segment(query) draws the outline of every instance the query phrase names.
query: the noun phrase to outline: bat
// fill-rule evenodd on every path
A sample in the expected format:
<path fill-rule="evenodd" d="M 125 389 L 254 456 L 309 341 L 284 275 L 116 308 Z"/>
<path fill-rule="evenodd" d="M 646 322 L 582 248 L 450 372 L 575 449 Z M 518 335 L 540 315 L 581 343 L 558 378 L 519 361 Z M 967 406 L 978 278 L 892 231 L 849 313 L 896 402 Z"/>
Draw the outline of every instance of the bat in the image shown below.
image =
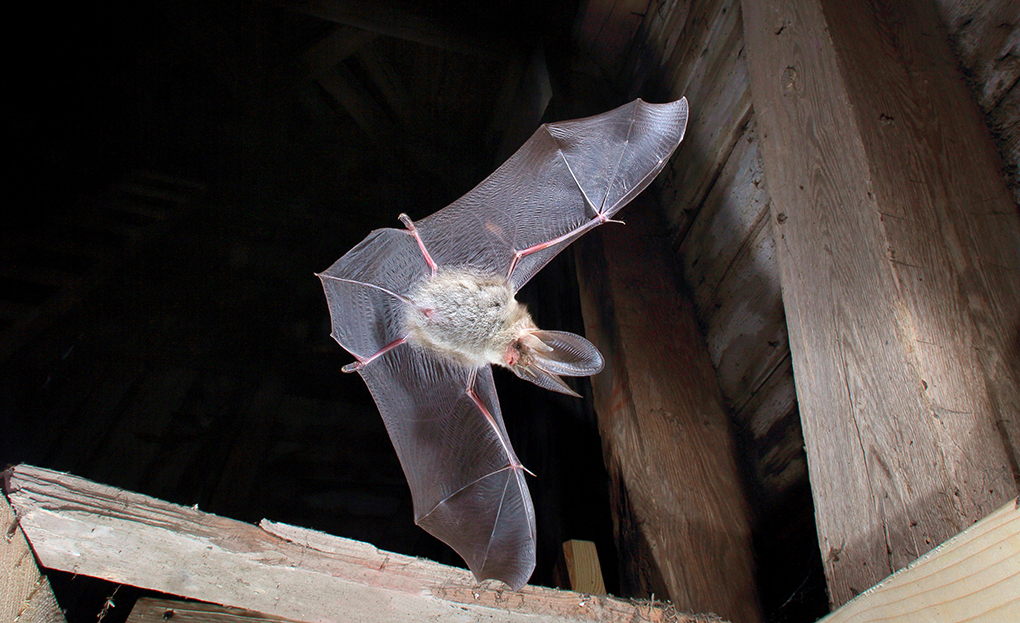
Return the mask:
<path fill-rule="evenodd" d="M 361 374 L 377 404 L 411 490 L 416 524 L 455 549 L 478 580 L 499 579 L 516 591 L 528 581 L 535 567 L 536 533 L 534 510 L 525 479 L 526 469 L 517 458 L 507 436 L 493 382 L 492 363 L 544 388 L 577 396 L 561 377 L 594 375 L 604 366 L 600 352 L 583 337 L 564 332 L 540 330 L 515 296 L 519 289 L 560 251 L 589 230 L 612 220 L 613 215 L 651 183 L 682 140 L 687 124 L 688 102 L 683 98 L 668 104 L 649 104 L 639 99 L 600 115 L 541 126 L 515 154 L 476 187 L 450 205 L 415 223 L 402 213 L 403 229 L 377 229 L 320 275 L 331 316 L 332 337 L 357 360 L 343 369 Z"/>

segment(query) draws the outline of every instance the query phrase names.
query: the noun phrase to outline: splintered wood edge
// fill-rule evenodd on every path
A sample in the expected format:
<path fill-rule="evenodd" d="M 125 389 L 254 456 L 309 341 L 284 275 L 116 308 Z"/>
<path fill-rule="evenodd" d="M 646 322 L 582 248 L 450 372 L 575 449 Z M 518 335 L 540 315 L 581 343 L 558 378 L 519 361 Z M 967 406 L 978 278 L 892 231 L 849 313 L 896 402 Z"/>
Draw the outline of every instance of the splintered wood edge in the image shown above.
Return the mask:
<path fill-rule="evenodd" d="M 864 623 L 880 621 L 884 623 L 971 622 L 1020 621 L 1020 500 L 1013 500 L 852 600 L 818 623 Z"/>
<path fill-rule="evenodd" d="M 36 623 L 65 623 L 66 621 L 57 603 L 47 580 L 36 566 L 34 557 L 25 536 L 18 526 L 15 514 L 5 498 L 0 497 L 0 575 L 0 621 L 22 621 Z"/>
<path fill-rule="evenodd" d="M 355 611 L 363 621 L 452 616 L 464 621 L 696 621 L 704 618 L 676 613 L 670 604 L 644 603 L 528 585 L 516 593 L 497 581 L 476 582 L 468 571 L 413 557 L 382 551 L 365 543 L 265 520 L 255 526 L 42 468 L 20 465 L 4 472 L 5 489 L 26 536 L 44 567 L 299 621 L 344 621 Z"/>

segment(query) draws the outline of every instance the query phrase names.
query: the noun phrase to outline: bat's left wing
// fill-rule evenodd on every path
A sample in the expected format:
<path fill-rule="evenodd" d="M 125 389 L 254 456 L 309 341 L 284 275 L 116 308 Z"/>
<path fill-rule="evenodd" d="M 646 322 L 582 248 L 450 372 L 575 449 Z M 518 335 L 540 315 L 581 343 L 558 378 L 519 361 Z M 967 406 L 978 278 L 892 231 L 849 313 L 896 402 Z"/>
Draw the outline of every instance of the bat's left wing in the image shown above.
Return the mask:
<path fill-rule="evenodd" d="M 503 423 L 490 366 L 470 370 L 442 360 L 423 349 L 400 347 L 359 371 L 371 391 L 381 413 L 411 489 L 416 524 L 452 547 L 467 563 L 477 579 L 497 578 L 516 590 L 526 583 L 535 568 L 536 528 L 534 510 L 524 478 L 524 470 L 513 451 Z"/>
<path fill-rule="evenodd" d="M 407 230 L 379 229 L 320 274 L 332 318 L 332 336 L 358 360 L 344 369 L 360 372 L 379 409 L 412 493 L 415 522 L 458 552 L 478 579 L 500 579 L 515 590 L 526 584 L 535 566 L 535 517 L 522 466 L 511 447 L 501 415 L 490 367 L 465 368 L 407 343 L 401 321 L 409 290 L 430 271 L 413 236 Z"/>
<path fill-rule="evenodd" d="M 553 257 L 583 233 L 611 218 L 614 214 L 650 184 L 683 138 L 689 109 L 685 98 L 667 104 L 650 104 L 639 99 L 608 112 L 588 118 L 543 125 L 513 156 L 471 191 L 447 207 L 415 223 L 425 244 L 437 265 L 471 266 L 507 277 L 518 290 Z"/>

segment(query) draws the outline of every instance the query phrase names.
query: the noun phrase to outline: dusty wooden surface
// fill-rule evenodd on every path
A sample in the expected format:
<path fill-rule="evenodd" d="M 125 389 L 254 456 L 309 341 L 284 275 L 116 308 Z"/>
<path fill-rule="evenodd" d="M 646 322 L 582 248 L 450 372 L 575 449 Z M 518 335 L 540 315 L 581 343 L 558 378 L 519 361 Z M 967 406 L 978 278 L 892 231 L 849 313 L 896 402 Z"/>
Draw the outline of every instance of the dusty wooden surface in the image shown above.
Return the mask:
<path fill-rule="evenodd" d="M 824 619 L 819 623 L 919 623 L 938 622 L 1009 623 L 1020 620 L 1020 511 L 1013 500 L 937 548 L 858 597 Z"/>
<path fill-rule="evenodd" d="M 200 602 L 148 597 L 143 597 L 137 600 L 128 617 L 126 623 L 205 623 L 292 623 L 287 619 L 266 615 L 261 613 Z"/>
<path fill-rule="evenodd" d="M 18 466 L 6 473 L 6 486 L 11 503 L 43 566 L 176 595 L 301 621 L 347 621 L 355 612 L 362 621 L 444 619 L 463 621 L 633 621 L 698 620 L 675 612 L 671 607 L 531 586 L 514 593 L 498 582 L 476 583 L 469 571 L 379 550 L 368 544 L 265 520 L 257 527 L 41 468 Z"/>
<path fill-rule="evenodd" d="M 1017 495 L 1015 468 L 1020 437 L 1016 332 L 1020 319 L 1020 222 L 997 169 L 994 149 L 931 6 L 923 2 L 907 3 L 875 13 L 865 1 L 801 0 L 793 3 L 744 2 L 745 39 L 769 185 L 784 299 L 822 551 L 832 603 L 841 604 Z"/>
<path fill-rule="evenodd" d="M 611 483 L 611 492 L 622 515 L 615 519 L 619 551 L 633 555 L 622 563 L 627 581 L 639 583 L 626 590 L 661 594 L 664 588 L 674 603 L 686 610 L 715 612 L 734 621 L 757 621 L 759 617 L 753 573 L 748 509 L 738 479 L 729 430 L 716 380 L 689 303 L 678 293 L 669 267 L 666 235 L 646 199 L 638 198 L 627 210 L 625 226 L 605 227 L 581 241 L 578 261 L 586 335 L 603 353 L 607 366 L 591 380 Z"/>
<path fill-rule="evenodd" d="M 47 579 L 40 572 L 24 535 L 19 528 L 13 511 L 5 498 L 0 495 L 0 534 L 3 538 L 0 542 L 0 621 L 23 623 L 64 623 L 65 619 L 55 599 Z"/>
<path fill-rule="evenodd" d="M 1000 148 L 1015 200 L 1020 205 L 1020 85 L 1020 5 L 1014 0 L 935 0 L 935 5 L 953 40 L 954 48 L 962 66 L 976 92 L 977 98 Z"/>

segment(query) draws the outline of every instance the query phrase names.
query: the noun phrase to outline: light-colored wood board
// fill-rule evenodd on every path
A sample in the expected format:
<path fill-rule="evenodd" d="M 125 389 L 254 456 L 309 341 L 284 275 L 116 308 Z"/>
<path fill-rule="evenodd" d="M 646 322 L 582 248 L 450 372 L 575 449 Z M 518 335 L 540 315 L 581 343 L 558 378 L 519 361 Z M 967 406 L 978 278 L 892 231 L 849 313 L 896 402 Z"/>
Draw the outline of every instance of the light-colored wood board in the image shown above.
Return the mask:
<path fill-rule="evenodd" d="M 669 265 L 671 253 L 651 197 L 642 194 L 628 207 L 626 227 L 605 227 L 578 242 L 578 271 L 586 335 L 605 357 L 605 370 L 592 378 L 595 405 L 608 469 L 618 551 L 634 553 L 622 561 L 621 582 L 625 590 L 668 595 L 681 609 L 714 612 L 738 622 L 759 620 L 751 559 L 749 512 L 739 482 L 727 418 L 715 375 L 697 327 L 692 304 L 678 293 Z"/>
<path fill-rule="evenodd" d="M 907 3 L 877 15 L 859 1 L 800 0 L 796 2 L 744 2 L 745 35 L 773 213 L 780 270 L 823 560 L 833 602 L 839 605 L 997 507 L 1017 491 L 1009 467 L 1014 446 L 1003 441 L 993 403 L 1004 413 L 1016 412 L 1010 354 L 1000 331 L 1018 324 L 1007 293 L 1019 286 L 1003 282 L 1020 258 L 1005 251 L 1016 246 L 1016 212 L 1005 195 L 979 118 L 948 55 L 948 43 L 932 34 L 933 10 L 925 2 Z M 936 353 L 923 352 L 937 327 Z M 900 262 L 922 267 L 923 274 L 911 274 Z M 978 344 L 986 360 L 973 362 Z M 933 389 L 932 378 L 945 385 Z"/>
<path fill-rule="evenodd" d="M 414 620 L 491 621 L 574 621 L 637 620 L 663 621 L 676 613 L 667 607 L 532 586 L 513 592 L 497 581 L 477 583 L 469 571 L 376 549 L 372 545 L 265 520 L 254 526 L 45 469 L 21 465 L 6 472 L 7 492 L 28 538 L 44 567 L 102 578 L 109 581 L 301 621 L 348 621 L 353 615 L 364 621 Z M 695 621 L 693 617 L 679 616 L 680 621 Z"/>
<path fill-rule="evenodd" d="M 36 565 L 34 556 L 18 524 L 14 512 L 4 496 L 0 496 L 0 587 L 0 621 L 23 623 L 64 623 L 65 619 L 56 601 L 48 581 Z"/>
<path fill-rule="evenodd" d="M 137 600 L 128 617 L 126 623 L 205 623 L 291 623 L 291 620 L 237 608 L 232 608 L 201 602 L 149 597 L 143 597 Z"/>
<path fill-rule="evenodd" d="M 1011 623 L 1020 620 L 1020 513 L 1014 500 L 864 593 L 823 619 L 819 623 Z"/>
<path fill-rule="evenodd" d="M 584 540 L 570 540 L 563 543 L 563 552 L 571 589 L 576 592 L 599 595 L 605 595 L 606 591 L 597 549 L 593 542 Z"/>

